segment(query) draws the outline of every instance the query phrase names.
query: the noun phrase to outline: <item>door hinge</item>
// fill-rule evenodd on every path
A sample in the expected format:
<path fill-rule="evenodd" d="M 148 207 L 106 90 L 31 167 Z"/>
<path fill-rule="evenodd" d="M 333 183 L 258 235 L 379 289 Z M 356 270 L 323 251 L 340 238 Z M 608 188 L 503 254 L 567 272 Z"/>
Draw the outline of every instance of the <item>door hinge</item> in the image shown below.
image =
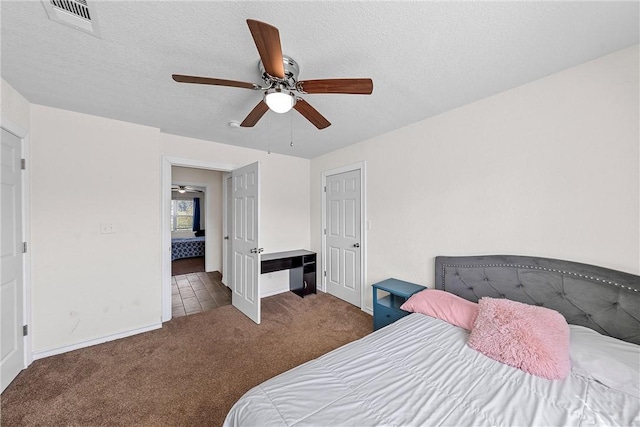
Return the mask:
<path fill-rule="evenodd" d="M 323 230 L 323 231 L 325 235 L 327 234 L 326 229 Z"/>
<path fill-rule="evenodd" d="M 327 275 L 327 273 L 325 270 L 324 272 L 324 277 L 328 276 Z"/>
<path fill-rule="evenodd" d="M 325 187 L 324 185 L 324 191 L 326 194 L 327 189 L 326 185 Z"/>
<path fill-rule="evenodd" d="M 22 253 L 27 253 L 27 242 L 23 242 L 23 246 Z"/>
<path fill-rule="evenodd" d="M 26 169 L 26 159 L 22 158 L 21 161 L 21 169 L 24 170 Z"/>
<path fill-rule="evenodd" d="M 23 325 L 23 336 L 27 336 L 28 334 L 28 325 Z"/>

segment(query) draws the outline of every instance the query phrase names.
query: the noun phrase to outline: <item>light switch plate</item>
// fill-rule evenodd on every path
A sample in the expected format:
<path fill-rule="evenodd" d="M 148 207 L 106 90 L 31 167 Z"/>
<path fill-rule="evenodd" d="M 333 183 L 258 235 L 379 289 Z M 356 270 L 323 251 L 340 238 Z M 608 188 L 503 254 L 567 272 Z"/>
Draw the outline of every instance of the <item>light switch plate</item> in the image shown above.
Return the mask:
<path fill-rule="evenodd" d="M 114 223 L 106 222 L 100 224 L 100 233 L 103 234 L 115 234 L 116 232 L 116 228 Z"/>

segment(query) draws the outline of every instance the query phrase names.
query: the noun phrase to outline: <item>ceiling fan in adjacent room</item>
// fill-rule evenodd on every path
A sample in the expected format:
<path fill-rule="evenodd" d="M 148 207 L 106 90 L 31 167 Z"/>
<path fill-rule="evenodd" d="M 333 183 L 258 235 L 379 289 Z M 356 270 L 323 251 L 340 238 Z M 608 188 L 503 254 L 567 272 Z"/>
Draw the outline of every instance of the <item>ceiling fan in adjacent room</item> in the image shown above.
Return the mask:
<path fill-rule="evenodd" d="M 173 186 L 171 188 L 172 192 L 177 192 L 181 194 L 188 193 L 200 193 L 204 192 L 200 189 L 193 187 L 189 186 L 177 185 L 171 185 Z"/>
<path fill-rule="evenodd" d="M 278 113 L 286 113 L 293 108 L 319 129 L 323 129 L 331 125 L 329 121 L 300 96 L 307 94 L 353 94 L 370 95 L 373 90 L 373 81 L 369 78 L 345 78 L 298 81 L 299 66 L 295 60 L 282 54 L 279 32 L 277 28 L 269 24 L 257 20 L 247 19 L 248 25 L 260 56 L 259 69 L 265 85 L 261 86 L 254 83 L 214 78 L 172 74 L 173 79 L 177 82 L 213 85 L 242 88 L 263 91 L 263 99 L 257 104 L 240 125 L 242 127 L 253 127 L 269 109 Z"/>

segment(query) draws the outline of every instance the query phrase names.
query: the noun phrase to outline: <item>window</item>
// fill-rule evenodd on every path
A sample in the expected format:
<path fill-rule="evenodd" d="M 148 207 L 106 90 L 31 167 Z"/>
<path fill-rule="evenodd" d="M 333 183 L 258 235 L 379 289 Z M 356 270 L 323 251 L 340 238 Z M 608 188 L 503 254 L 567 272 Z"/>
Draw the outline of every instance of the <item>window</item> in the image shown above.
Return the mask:
<path fill-rule="evenodd" d="M 171 200 L 171 231 L 181 231 L 185 230 L 190 231 L 193 229 L 193 214 L 194 202 L 191 200 Z"/>

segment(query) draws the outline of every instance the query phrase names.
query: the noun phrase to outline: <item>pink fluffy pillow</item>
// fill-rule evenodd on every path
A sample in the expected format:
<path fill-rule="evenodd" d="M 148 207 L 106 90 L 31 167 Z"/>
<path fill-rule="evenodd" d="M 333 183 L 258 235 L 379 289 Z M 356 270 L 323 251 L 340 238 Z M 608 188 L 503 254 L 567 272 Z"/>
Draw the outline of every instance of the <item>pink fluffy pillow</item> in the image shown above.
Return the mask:
<path fill-rule="evenodd" d="M 456 295 L 441 290 L 431 289 L 426 289 L 411 296 L 400 308 L 406 311 L 419 313 L 440 319 L 470 331 L 472 329 L 478 310 L 478 304 L 464 299 Z"/>
<path fill-rule="evenodd" d="M 563 316 L 554 310 L 503 299 L 485 298 L 480 299 L 478 314 L 468 341 L 469 346 L 491 358 L 537 376 L 549 379 L 564 379 L 571 370 L 569 355 L 570 339 L 569 327 Z"/>

